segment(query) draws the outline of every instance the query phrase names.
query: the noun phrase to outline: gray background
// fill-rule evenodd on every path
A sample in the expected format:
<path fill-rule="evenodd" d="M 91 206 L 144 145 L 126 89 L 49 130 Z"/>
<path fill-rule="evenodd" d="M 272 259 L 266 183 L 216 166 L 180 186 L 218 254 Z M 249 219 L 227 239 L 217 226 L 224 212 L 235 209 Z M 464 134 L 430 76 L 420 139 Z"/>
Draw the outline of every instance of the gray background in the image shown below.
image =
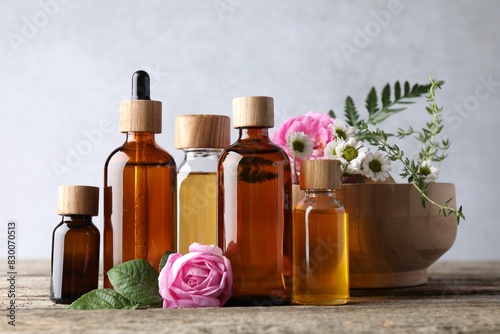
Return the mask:
<path fill-rule="evenodd" d="M 149 71 L 152 77 L 152 97 L 164 103 L 163 132 L 156 140 L 180 162 L 183 155 L 172 147 L 175 115 L 190 113 L 217 113 L 230 115 L 231 98 L 244 95 L 269 95 L 275 98 L 277 125 L 290 116 L 303 114 L 310 110 L 326 112 L 333 107 L 341 115 L 345 96 L 352 95 L 360 111 L 364 111 L 364 99 L 371 85 L 381 89 L 385 83 L 408 80 L 412 83 L 427 83 L 428 74 L 447 82 L 437 96 L 444 109 L 445 133 L 452 143 L 449 157 L 442 166 L 438 181 L 455 183 L 459 203 L 463 204 L 467 220 L 461 223 L 455 245 L 443 258 L 449 260 L 500 259 L 498 211 L 498 162 L 500 79 L 498 63 L 500 52 L 500 1 L 308 1 L 288 0 L 99 1 L 55 0 L 25 1 L 5 0 L 0 3 L 0 76 L 2 156 L 0 198 L 0 219 L 4 227 L 10 218 L 18 221 L 18 253 L 20 258 L 50 258 L 51 231 L 60 220 L 56 214 L 57 184 L 88 184 L 102 187 L 104 162 L 107 156 L 125 140 L 118 130 L 118 101 L 130 97 L 130 75 L 139 68 Z M 385 129 L 393 131 L 399 126 L 422 126 L 427 119 L 424 104 L 420 103 L 383 124 Z M 418 145 L 407 143 L 401 146 L 411 155 L 417 153 Z M 94 221 L 102 229 L 102 209 Z M 0 232 L 5 243 L 7 228 Z M 56 172 L 55 165 L 65 167 Z"/>

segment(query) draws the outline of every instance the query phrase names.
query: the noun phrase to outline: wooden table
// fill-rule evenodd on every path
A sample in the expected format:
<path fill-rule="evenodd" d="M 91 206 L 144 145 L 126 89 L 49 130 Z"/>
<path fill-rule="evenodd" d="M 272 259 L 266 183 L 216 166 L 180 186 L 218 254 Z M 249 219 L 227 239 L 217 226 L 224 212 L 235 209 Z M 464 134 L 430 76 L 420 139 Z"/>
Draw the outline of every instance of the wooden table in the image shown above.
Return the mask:
<path fill-rule="evenodd" d="M 384 332 L 391 333 L 442 332 L 461 333 L 465 332 L 486 333 L 500 333 L 500 262 L 438 262 L 429 269 L 429 284 L 411 288 L 365 290 L 351 290 L 352 297 L 348 305 L 331 307 L 295 306 L 267 307 L 237 307 L 194 309 L 107 310 L 89 311 L 66 310 L 64 305 L 54 305 L 48 298 L 50 265 L 48 260 L 26 261 L 19 260 L 15 286 L 16 294 L 15 328 L 8 324 L 8 276 L 6 270 L 1 274 L 2 286 L 6 287 L 0 295 L 1 309 L 0 332 L 49 333 L 102 333 L 143 332 L 158 333 L 162 332 L 185 333 L 333 333 L 344 332 L 357 333 Z"/>

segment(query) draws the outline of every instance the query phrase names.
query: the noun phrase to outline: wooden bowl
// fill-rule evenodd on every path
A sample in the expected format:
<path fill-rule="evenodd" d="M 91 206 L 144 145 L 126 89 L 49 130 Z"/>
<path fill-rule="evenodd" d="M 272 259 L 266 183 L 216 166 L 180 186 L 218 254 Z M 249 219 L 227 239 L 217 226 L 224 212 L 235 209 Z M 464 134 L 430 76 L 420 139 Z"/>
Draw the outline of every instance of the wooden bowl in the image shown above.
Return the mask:
<path fill-rule="evenodd" d="M 456 237 L 457 229 L 456 217 L 439 215 L 437 207 L 427 202 L 425 208 L 421 205 L 419 192 L 410 184 L 343 184 L 341 190 L 336 191 L 336 195 L 343 203 L 349 215 L 350 227 L 349 231 L 350 267 L 350 288 L 380 288 L 416 286 L 427 282 L 427 268 L 452 247 Z M 450 207 L 456 208 L 454 184 L 446 183 L 434 183 L 429 186 L 428 191 L 429 196 L 438 203 L 444 204 L 448 199 L 453 198 L 449 203 Z"/>

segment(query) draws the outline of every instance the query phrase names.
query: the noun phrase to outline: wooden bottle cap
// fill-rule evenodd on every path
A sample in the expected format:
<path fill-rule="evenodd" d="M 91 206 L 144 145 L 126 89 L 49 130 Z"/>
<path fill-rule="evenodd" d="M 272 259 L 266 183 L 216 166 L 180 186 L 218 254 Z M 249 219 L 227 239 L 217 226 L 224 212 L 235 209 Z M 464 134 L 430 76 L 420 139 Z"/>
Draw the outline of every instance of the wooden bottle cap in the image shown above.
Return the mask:
<path fill-rule="evenodd" d="M 99 187 L 76 185 L 64 185 L 58 187 L 58 215 L 79 215 L 98 216 Z"/>
<path fill-rule="evenodd" d="M 262 96 L 249 96 L 245 97 L 234 98 L 232 102 L 233 120 L 233 128 L 260 127 L 272 128 L 274 125 L 274 103 L 272 97 Z"/>
<path fill-rule="evenodd" d="M 178 149 L 193 148 L 225 148 L 229 146 L 230 142 L 230 119 L 228 116 L 218 115 L 206 115 L 199 114 L 195 115 L 181 115 L 176 117 L 175 138 L 175 146 Z"/>
<path fill-rule="evenodd" d="M 119 128 L 120 132 L 146 132 L 161 133 L 162 127 L 162 104 L 160 101 L 148 100 L 126 100 L 120 102 L 120 113 Z"/>
<path fill-rule="evenodd" d="M 300 173 L 299 177 L 300 189 L 322 190 L 323 189 L 340 189 L 341 185 L 341 178 L 340 161 L 338 160 L 330 159 L 328 160 L 301 160 L 300 165 Z"/>

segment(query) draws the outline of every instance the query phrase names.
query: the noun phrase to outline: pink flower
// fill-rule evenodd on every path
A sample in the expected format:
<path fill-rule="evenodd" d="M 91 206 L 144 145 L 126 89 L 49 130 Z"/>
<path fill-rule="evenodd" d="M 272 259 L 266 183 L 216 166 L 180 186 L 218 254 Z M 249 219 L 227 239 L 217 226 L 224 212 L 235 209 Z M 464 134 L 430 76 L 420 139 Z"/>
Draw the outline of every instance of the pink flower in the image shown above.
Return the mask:
<path fill-rule="evenodd" d="M 207 246 L 197 243 L 193 243 L 189 248 L 190 253 L 183 255 L 179 253 L 174 253 L 169 256 L 167 261 L 159 276 L 159 291 L 164 300 L 163 305 L 164 308 L 178 308 L 214 307 L 223 306 L 232 294 L 232 283 L 233 279 L 232 274 L 231 263 L 226 257 L 222 255 L 222 250 L 218 247 L 214 245 Z"/>
<path fill-rule="evenodd" d="M 324 152 L 325 146 L 335 138 L 329 126 L 335 123 L 335 119 L 326 114 L 311 111 L 306 114 L 301 116 L 291 117 L 280 126 L 275 132 L 270 135 L 270 139 L 276 144 L 280 146 L 287 154 L 292 162 L 293 164 L 293 158 L 289 148 L 287 146 L 287 139 L 291 132 L 302 132 L 310 137 L 313 145 L 313 151 L 309 158 L 314 159 L 328 159 Z M 300 158 L 297 158 L 297 170 L 299 167 Z M 296 183 L 295 179 L 293 182 Z"/>

